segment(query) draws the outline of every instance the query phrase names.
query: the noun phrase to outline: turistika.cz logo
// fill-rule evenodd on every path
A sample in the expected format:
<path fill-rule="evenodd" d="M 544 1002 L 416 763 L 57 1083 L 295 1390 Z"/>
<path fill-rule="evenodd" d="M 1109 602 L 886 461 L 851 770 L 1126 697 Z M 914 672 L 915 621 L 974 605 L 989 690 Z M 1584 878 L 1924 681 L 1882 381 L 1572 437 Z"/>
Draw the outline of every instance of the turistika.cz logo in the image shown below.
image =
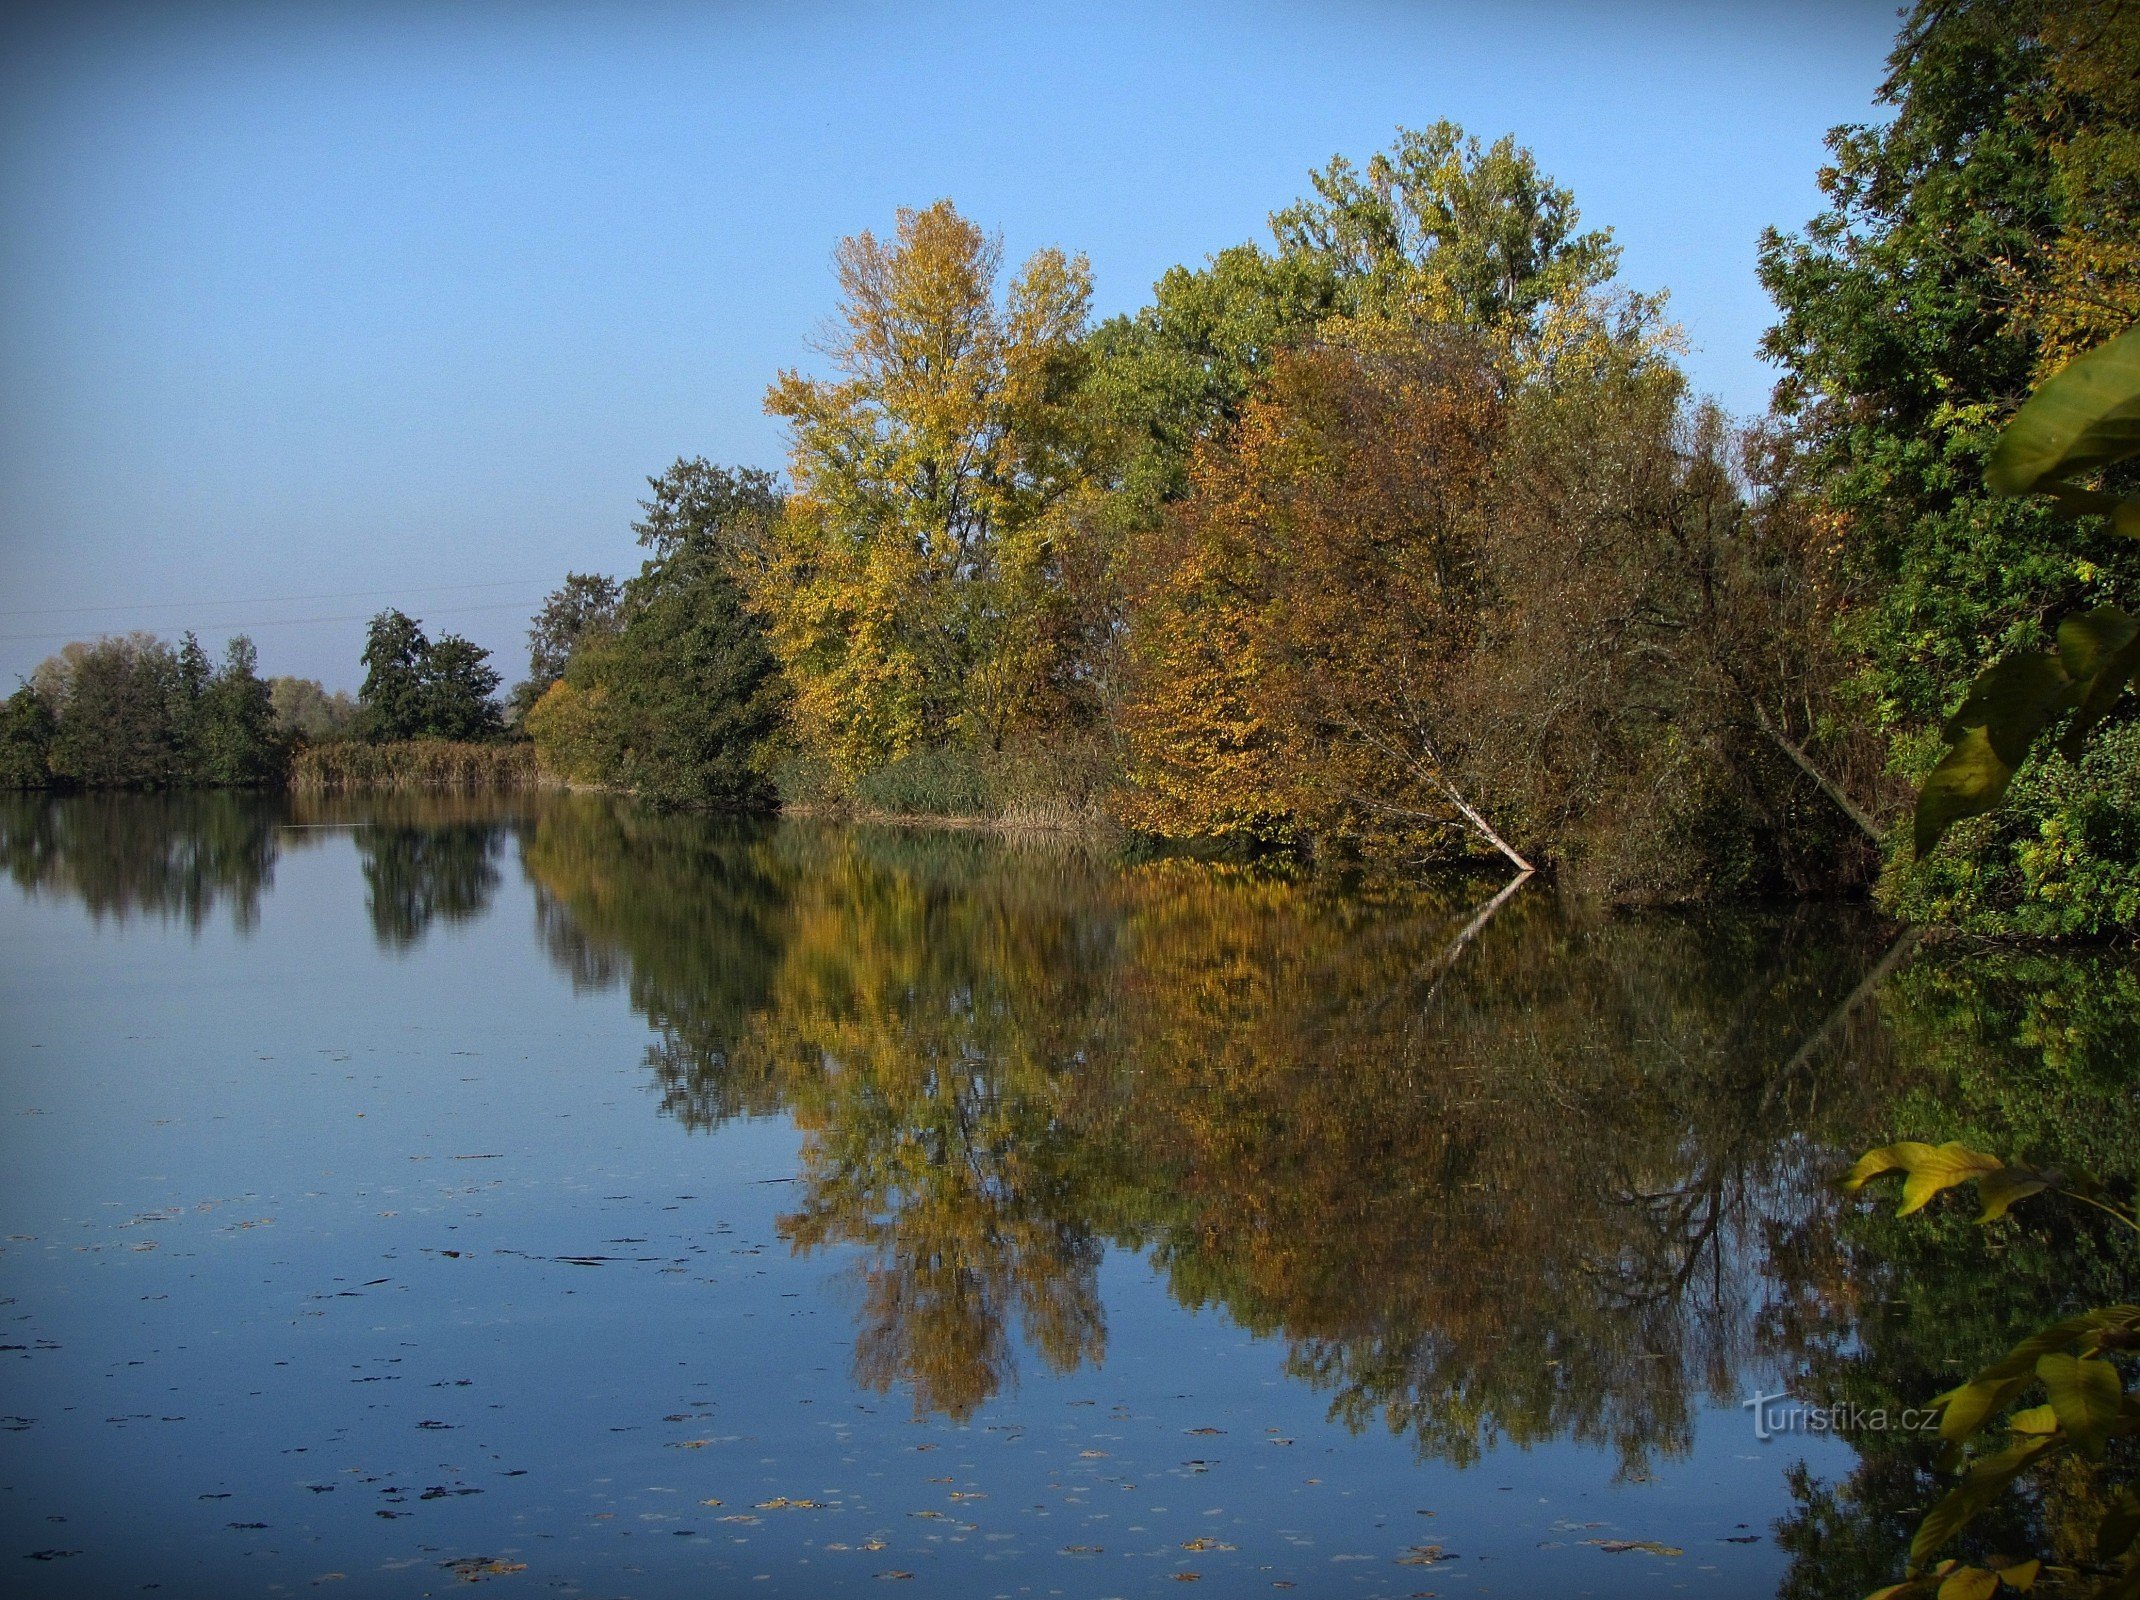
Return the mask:
<path fill-rule="evenodd" d="M 1768 1394 L 1759 1391 L 1741 1406 L 1752 1413 L 1756 1438 L 1764 1442 L 1783 1434 L 1854 1434 L 1893 1431 L 1930 1431 L 1937 1427 L 1939 1414 L 1936 1408 L 1911 1408 L 1896 1410 L 1848 1402 L 1832 1406 L 1808 1406 L 1786 1393 Z"/>

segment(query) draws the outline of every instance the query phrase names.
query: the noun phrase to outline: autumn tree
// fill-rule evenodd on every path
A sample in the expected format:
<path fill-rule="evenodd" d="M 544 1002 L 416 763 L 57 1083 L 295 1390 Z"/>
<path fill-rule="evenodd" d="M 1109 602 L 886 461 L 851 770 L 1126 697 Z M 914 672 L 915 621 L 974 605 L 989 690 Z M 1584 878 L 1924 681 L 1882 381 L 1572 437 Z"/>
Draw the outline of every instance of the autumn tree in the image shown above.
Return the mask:
<path fill-rule="evenodd" d="M 1314 339 L 1326 321 L 1363 318 L 1468 327 L 1533 360 L 1594 318 L 1619 261 L 1609 230 L 1584 230 L 1571 192 L 1540 171 L 1532 153 L 1505 136 L 1488 147 L 1446 119 L 1423 130 L 1400 129 L 1392 146 L 1359 166 L 1341 156 L 1310 175 L 1311 194 L 1272 214 L 1270 245 L 1246 243 L 1221 251 L 1200 268 L 1171 268 L 1155 287 L 1152 305 L 1094 329 L 1093 405 L 1113 425 L 1119 480 L 1131 499 L 1147 507 L 1187 492 L 1190 457 L 1200 441 L 1224 432 L 1282 351 Z M 1622 294 L 1618 309 L 1636 331 L 1656 318 L 1656 301 Z"/>
<path fill-rule="evenodd" d="M 1190 497 L 1169 520 L 1134 581 L 1134 685 L 1123 715 L 1133 765 L 1132 817 L 1158 833 L 1283 838 L 1301 834 L 1329 843 L 1371 832 L 1404 836 L 1453 828 L 1493 835 L 1485 819 L 1468 819 L 1437 745 L 1443 679 L 1475 635 L 1480 605 L 1476 518 L 1499 424 L 1500 400 L 1491 366 L 1474 342 L 1455 336 L 1386 350 L 1327 346 L 1281 356 L 1235 431 L 1197 456 Z"/>
<path fill-rule="evenodd" d="M 842 242 L 834 257 L 843 303 L 822 349 L 835 375 L 817 379 L 786 371 L 767 394 L 767 410 L 788 422 L 793 493 L 768 549 L 755 563 L 752 587 L 793 690 L 798 738 L 850 775 L 930 745 L 958 738 L 991 745 L 1048 715 L 1040 690 L 1062 677 L 1037 658 L 1066 526 L 1056 514 L 1080 484 L 1077 410 L 1072 401 L 1090 288 L 1085 260 L 1048 248 L 1031 257 L 999 298 L 1001 243 L 944 202 L 901 214 L 891 240 L 865 232 Z"/>

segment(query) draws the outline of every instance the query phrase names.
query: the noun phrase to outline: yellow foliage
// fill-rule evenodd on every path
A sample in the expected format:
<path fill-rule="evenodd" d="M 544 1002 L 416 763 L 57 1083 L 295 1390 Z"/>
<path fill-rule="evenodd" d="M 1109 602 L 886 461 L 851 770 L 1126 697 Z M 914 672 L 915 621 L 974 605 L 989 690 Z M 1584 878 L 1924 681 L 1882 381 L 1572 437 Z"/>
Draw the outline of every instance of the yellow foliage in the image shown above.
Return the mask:
<path fill-rule="evenodd" d="M 901 210 L 892 241 L 865 232 L 841 243 L 835 258 L 843 305 L 824 352 L 838 376 L 818 379 L 784 371 L 766 396 L 767 411 L 788 421 L 794 493 L 785 519 L 748 577 L 794 691 L 798 737 L 850 775 L 955 735 L 999 741 L 1049 675 L 1040 660 L 1049 585 L 1034 578 L 1053 562 L 1057 539 L 1048 512 L 1080 482 L 1075 421 L 1067 402 L 1091 290 L 1085 260 L 1049 248 L 1029 259 L 998 304 L 1001 243 L 941 201 L 922 211 Z"/>

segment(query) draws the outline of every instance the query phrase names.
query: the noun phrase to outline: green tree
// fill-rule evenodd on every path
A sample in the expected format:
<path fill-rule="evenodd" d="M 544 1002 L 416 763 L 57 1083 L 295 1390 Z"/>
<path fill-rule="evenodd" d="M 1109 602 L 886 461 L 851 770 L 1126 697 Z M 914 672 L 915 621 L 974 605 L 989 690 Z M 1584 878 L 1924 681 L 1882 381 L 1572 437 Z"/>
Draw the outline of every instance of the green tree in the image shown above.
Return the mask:
<path fill-rule="evenodd" d="M 36 689 L 25 683 L 0 706 L 0 789 L 40 789 L 49 786 L 53 777 L 50 760 L 58 722 L 45 698 Z"/>
<path fill-rule="evenodd" d="M 470 742 L 495 736 L 502 728 L 500 710 L 493 698 L 501 676 L 487 664 L 488 652 L 451 633 L 434 642 L 426 637 L 419 622 L 392 608 L 372 618 L 362 659 L 368 673 L 360 693 L 360 730 L 373 743 L 427 737 Z"/>
<path fill-rule="evenodd" d="M 2099 524 L 2072 534 L 2056 528 L 2047 502 L 1996 497 L 1984 487 L 1984 468 L 2001 423 L 2076 328 L 2119 329 L 2140 317 L 2140 278 L 2100 269 L 2134 238 L 2132 198 L 2103 174 L 2140 155 L 2140 133 L 2120 107 L 2140 66 L 2140 38 L 2130 6 L 2055 7 L 2040 0 L 1925 0 L 1904 25 L 1881 96 L 1893 120 L 1833 130 L 1821 183 L 1830 207 L 1799 236 L 1765 235 L 1759 270 L 1781 313 L 1763 348 L 1784 367 L 1777 405 L 1794 423 L 1801 470 L 1833 513 L 1850 601 L 1848 642 L 1864 663 L 1864 688 L 1901 767 L 1920 777 L 1939 751 L 1934 733 L 1964 684 L 1988 662 L 2038 641 L 2045 617 L 2140 600 L 2140 551 Z M 1967 884 L 1903 885 L 1905 910 L 1937 918 L 1994 916 L 2032 893 L 2016 860 L 1985 861 Z M 2056 797 L 2021 784 L 2006 829 L 2025 844 L 2060 810 Z M 2129 813 L 2095 845 L 2129 861 L 2140 837 Z"/>
<path fill-rule="evenodd" d="M 111 636 L 66 651 L 39 667 L 37 677 L 56 705 L 57 725 L 51 767 L 58 778 L 83 787 L 153 789 L 182 785 L 192 776 L 183 718 L 191 707 L 179 654 L 151 634 Z"/>
<path fill-rule="evenodd" d="M 582 639 L 608 629 L 614 622 L 620 590 L 616 581 L 604 575 L 568 572 L 562 585 L 547 597 L 528 630 L 529 669 L 527 678 L 513 688 L 510 704 L 514 720 L 518 721 L 553 683 L 563 676 L 574 649 Z"/>
<path fill-rule="evenodd" d="M 350 736 L 356 727 L 359 707 L 345 691 L 328 692 L 317 680 L 288 676 L 278 676 L 267 680 L 278 733 L 286 740 L 301 738 L 313 742 Z"/>
<path fill-rule="evenodd" d="M 422 699 L 422 731 L 429 736 L 456 741 L 476 741 L 496 736 L 502 729 L 501 711 L 493 698 L 502 676 L 487 664 L 489 652 L 454 634 L 444 634 L 431 645 L 425 662 Z"/>
<path fill-rule="evenodd" d="M 1272 247 L 1246 243 L 1217 253 L 1204 268 L 1173 268 L 1156 284 L 1152 306 L 1101 325 L 1093 336 L 1095 402 L 1117 430 L 1121 481 L 1140 506 L 1187 493 L 1189 456 L 1196 443 L 1235 419 L 1255 380 L 1282 350 L 1310 338 L 1328 319 L 1367 317 L 1464 325 L 1533 350 L 1551 338 L 1553 314 L 1602 291 L 1614 277 L 1619 253 L 1607 230 L 1582 231 L 1572 194 L 1539 171 L 1533 155 L 1506 136 L 1487 147 L 1446 119 L 1423 130 L 1400 129 L 1395 143 L 1359 168 L 1341 155 L 1310 176 L 1313 194 L 1271 215 Z M 1624 306 L 1638 326 L 1654 318 L 1657 302 L 1629 297 Z"/>
<path fill-rule="evenodd" d="M 418 622 L 392 607 L 371 618 L 361 659 L 367 671 L 359 696 L 361 732 L 372 742 L 411 739 L 425 731 L 426 681 L 430 644 Z"/>
<path fill-rule="evenodd" d="M 255 786 L 269 781 L 279 774 L 287 752 L 277 727 L 270 686 L 257 674 L 257 651 L 248 636 L 238 635 L 228 642 L 224 662 L 203 687 L 193 709 L 194 767 L 200 782 L 218 786 Z"/>
<path fill-rule="evenodd" d="M 730 471 L 693 459 L 648 482 L 654 493 L 636 530 L 654 554 L 620 592 L 609 627 L 581 639 L 564 672 L 529 712 L 525 724 L 546 767 L 582 782 L 626 788 L 660 805 L 739 811 L 765 809 L 775 799 L 760 752 L 780 724 L 781 690 L 764 624 L 746 604 L 735 566 L 762 540 L 781 503 L 770 475 L 747 468 Z"/>

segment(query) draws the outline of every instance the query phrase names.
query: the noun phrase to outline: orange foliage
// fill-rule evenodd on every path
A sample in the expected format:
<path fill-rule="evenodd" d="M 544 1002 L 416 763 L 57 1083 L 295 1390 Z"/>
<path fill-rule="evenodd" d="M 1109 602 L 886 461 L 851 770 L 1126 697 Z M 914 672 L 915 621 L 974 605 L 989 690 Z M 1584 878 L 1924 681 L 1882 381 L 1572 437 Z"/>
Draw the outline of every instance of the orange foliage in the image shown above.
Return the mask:
<path fill-rule="evenodd" d="M 1355 345 L 1314 347 L 1283 355 L 1231 434 L 1205 444 L 1192 463 L 1192 495 L 1130 556 L 1131 682 L 1123 717 L 1133 785 L 1125 807 L 1132 824 L 1168 835 L 1416 845 L 1454 825 L 1436 741 L 1436 683 L 1476 637 L 1479 625 L 1478 532 L 1503 411 L 1495 375 L 1480 349 L 1467 340 L 1381 342 L 1364 333 Z"/>

